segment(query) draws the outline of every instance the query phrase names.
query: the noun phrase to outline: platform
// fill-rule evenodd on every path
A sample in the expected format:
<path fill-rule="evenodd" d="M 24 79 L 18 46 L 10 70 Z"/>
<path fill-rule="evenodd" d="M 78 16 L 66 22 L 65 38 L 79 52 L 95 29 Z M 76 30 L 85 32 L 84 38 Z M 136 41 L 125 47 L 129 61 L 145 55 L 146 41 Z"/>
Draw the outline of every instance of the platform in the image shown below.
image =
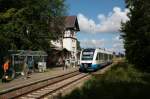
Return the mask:
<path fill-rule="evenodd" d="M 63 70 L 63 68 L 61 67 L 54 67 L 56 68 L 47 69 L 47 70 L 46 72 L 38 73 L 34 73 L 30 74 L 29 78 L 25 79 L 23 78 L 25 77 L 21 76 L 9 82 L 5 83 L 0 82 L 0 92 L 2 92 L 6 91 L 10 89 L 16 88 L 20 86 L 22 86 L 35 82 L 46 79 L 55 77 L 61 75 L 62 75 L 66 73 L 72 72 L 73 71 L 78 70 L 79 67 L 71 67 Z"/>

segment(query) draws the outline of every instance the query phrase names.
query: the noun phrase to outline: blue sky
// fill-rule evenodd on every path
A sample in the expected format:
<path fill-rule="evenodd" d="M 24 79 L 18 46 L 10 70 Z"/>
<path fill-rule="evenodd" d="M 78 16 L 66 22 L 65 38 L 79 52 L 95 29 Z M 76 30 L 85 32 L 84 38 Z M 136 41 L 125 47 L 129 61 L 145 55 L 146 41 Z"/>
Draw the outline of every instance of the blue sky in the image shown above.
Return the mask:
<path fill-rule="evenodd" d="M 125 7 L 125 5 L 124 0 L 66 0 L 66 2 L 68 6 L 68 14 L 71 15 L 76 15 L 78 18 L 79 26 L 81 31 L 77 33 L 77 37 L 81 44 L 81 47 L 86 48 L 86 47 L 105 48 L 114 51 L 118 52 L 122 52 L 124 51 L 123 46 L 123 40 L 119 39 L 120 31 L 119 33 L 120 26 L 120 22 L 122 21 L 124 22 L 129 19 L 127 18 L 126 14 L 128 11 Z"/>

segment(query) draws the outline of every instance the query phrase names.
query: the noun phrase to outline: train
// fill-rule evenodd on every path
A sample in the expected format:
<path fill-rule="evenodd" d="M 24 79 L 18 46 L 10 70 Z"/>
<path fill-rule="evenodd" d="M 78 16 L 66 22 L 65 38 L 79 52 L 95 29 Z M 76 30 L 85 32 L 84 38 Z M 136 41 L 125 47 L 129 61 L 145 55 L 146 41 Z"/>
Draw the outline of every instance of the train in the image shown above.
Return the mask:
<path fill-rule="evenodd" d="M 91 71 L 95 71 L 103 67 L 112 63 L 113 56 L 113 52 L 105 50 L 106 49 L 96 48 L 97 49 L 89 48 L 85 48 L 87 49 L 83 49 L 80 54 L 80 65 L 79 70 L 80 72 Z"/>

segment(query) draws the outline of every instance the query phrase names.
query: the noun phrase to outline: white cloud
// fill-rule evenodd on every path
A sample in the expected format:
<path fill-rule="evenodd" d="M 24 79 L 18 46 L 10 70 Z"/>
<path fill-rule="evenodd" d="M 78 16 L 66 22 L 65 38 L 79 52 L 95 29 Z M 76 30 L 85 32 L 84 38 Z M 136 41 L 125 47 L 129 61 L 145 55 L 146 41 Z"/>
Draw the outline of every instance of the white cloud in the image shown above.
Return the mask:
<path fill-rule="evenodd" d="M 115 36 L 117 37 L 110 39 L 112 40 L 107 39 L 103 39 L 105 38 L 99 40 L 91 39 L 93 40 L 88 39 L 80 40 L 81 47 L 86 48 L 105 48 L 111 51 L 120 52 L 124 52 L 124 48 L 123 41 L 124 40 L 120 39 L 120 36 Z M 106 47 L 106 45 L 109 45 L 109 47 Z"/>
<path fill-rule="evenodd" d="M 123 39 L 119 36 L 121 35 L 119 35 L 112 39 L 112 40 L 114 43 L 117 42 L 123 43 Z"/>
<path fill-rule="evenodd" d="M 80 29 L 82 32 L 91 33 L 111 32 L 119 32 L 119 31 L 121 24 L 120 24 L 122 20 L 124 22 L 128 20 L 127 13 L 129 11 L 128 9 L 122 10 L 118 7 L 114 7 L 112 12 L 109 12 L 107 16 L 106 16 L 103 14 L 99 14 L 97 17 L 99 21 L 97 24 L 93 19 L 89 19 L 84 15 L 80 13 L 78 15 L 78 20 L 80 28 Z"/>
<path fill-rule="evenodd" d="M 80 43 L 83 48 L 103 48 L 105 46 L 103 45 L 107 43 L 108 42 L 104 39 L 98 40 L 93 40 L 95 39 L 91 40 L 84 39 L 86 40 L 80 40 Z"/>
<path fill-rule="evenodd" d="M 119 35 L 117 36 L 112 40 L 119 41 L 120 41 L 120 36 Z"/>
<path fill-rule="evenodd" d="M 116 43 L 112 45 L 114 46 L 110 49 L 116 52 L 124 52 L 125 51 L 124 47 L 122 43 Z"/>
<path fill-rule="evenodd" d="M 124 48 L 123 39 L 121 39 L 119 35 L 114 38 L 112 38 L 112 49 L 117 52 L 124 52 Z"/>
<path fill-rule="evenodd" d="M 91 19 L 86 18 L 83 14 L 78 14 L 78 18 L 79 26 L 81 31 L 91 33 L 91 32 L 94 33 L 94 30 L 93 32 L 92 28 L 95 29 L 96 27 L 96 23 Z"/>
<path fill-rule="evenodd" d="M 121 24 L 121 21 L 126 22 L 128 20 L 129 20 L 127 16 L 127 14 L 129 10 L 127 9 L 125 9 L 123 10 L 118 7 L 114 7 L 111 13 L 110 11 L 107 15 L 102 14 L 98 14 L 97 17 L 98 21 L 96 22 L 92 19 L 90 19 L 84 15 L 80 13 L 79 15 L 78 13 L 78 20 L 81 32 L 84 33 L 110 33 L 119 32 Z M 94 40 L 94 37 L 92 40 L 88 39 L 80 40 L 81 46 L 81 47 L 86 48 L 90 48 L 88 47 L 95 48 L 106 48 L 112 51 L 119 52 L 124 52 L 123 41 L 124 40 L 119 38 L 121 37 L 119 35 L 114 38 L 110 39 L 105 37 L 105 39 L 98 40 Z"/>

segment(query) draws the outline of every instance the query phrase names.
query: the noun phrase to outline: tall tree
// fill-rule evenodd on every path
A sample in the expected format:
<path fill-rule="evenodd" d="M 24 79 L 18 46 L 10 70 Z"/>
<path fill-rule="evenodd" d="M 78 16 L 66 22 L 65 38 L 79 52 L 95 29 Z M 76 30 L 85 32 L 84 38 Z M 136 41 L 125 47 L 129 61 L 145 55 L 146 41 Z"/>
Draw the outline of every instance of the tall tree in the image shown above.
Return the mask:
<path fill-rule="evenodd" d="M 49 42 L 46 40 L 51 39 L 55 39 L 53 38 L 57 35 L 58 36 L 62 33 L 56 33 L 59 32 L 61 26 L 63 26 L 63 20 L 54 20 L 59 16 L 63 16 L 65 11 L 65 5 L 63 0 L 24 0 L 26 1 L 20 0 L 0 0 L 0 36 L 5 37 L 3 38 L 9 39 L 9 49 L 26 49 L 31 48 L 35 50 L 36 49 L 41 49 L 46 48 L 49 46 Z M 51 27 L 50 22 L 52 25 L 53 23 L 55 27 L 55 31 L 51 31 L 52 29 L 54 30 L 54 28 Z M 44 37 L 43 36 L 48 38 L 48 39 L 44 39 L 40 37 Z M 43 45 L 44 42 L 44 47 Z"/>
<path fill-rule="evenodd" d="M 30 49 L 35 50 L 48 50 L 50 46 L 50 40 L 59 38 L 62 34 L 61 32 L 63 28 L 64 25 L 63 18 L 60 19 L 60 17 L 65 15 L 66 13 L 66 8 L 65 1 L 63 0 L 0 0 L 0 55 L 2 56 L 3 52 L 6 52 L 8 49 L 15 50 L 17 49 L 22 50 Z M 2 57 L 0 57 L 1 59 L 2 61 Z"/>
<path fill-rule="evenodd" d="M 125 0 L 126 4 L 127 4 L 127 8 L 129 8 L 130 12 L 129 11 L 128 16 L 130 20 L 125 23 L 122 23 L 122 27 L 121 31 L 123 32 L 122 36 L 124 39 L 125 48 L 126 56 L 129 62 L 133 64 L 142 68 L 146 68 L 146 67 L 150 66 L 150 62 L 149 58 L 150 54 L 150 0 Z"/>

